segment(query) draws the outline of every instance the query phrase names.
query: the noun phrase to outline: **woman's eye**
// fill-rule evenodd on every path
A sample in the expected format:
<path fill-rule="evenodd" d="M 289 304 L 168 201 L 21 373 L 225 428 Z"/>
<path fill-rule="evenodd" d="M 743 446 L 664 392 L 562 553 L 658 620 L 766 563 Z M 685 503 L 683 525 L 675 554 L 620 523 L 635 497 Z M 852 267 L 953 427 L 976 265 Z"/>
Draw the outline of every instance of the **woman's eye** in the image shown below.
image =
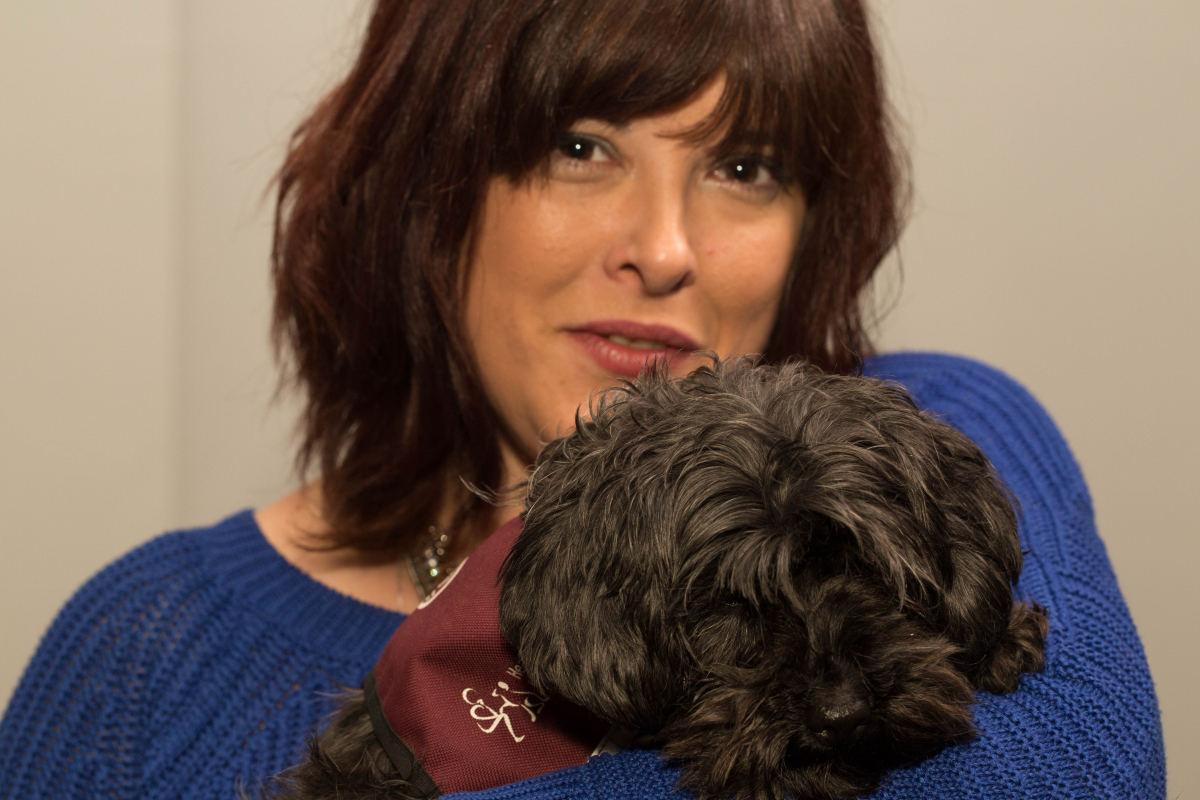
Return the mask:
<path fill-rule="evenodd" d="M 607 161 L 612 160 L 602 143 L 590 137 L 574 134 L 567 134 L 560 138 L 555 147 L 555 154 L 570 161 L 585 162 Z"/>
<path fill-rule="evenodd" d="M 595 143 L 581 139 L 573 139 L 559 145 L 559 150 L 561 154 L 573 160 L 592 160 L 598 147 Z"/>
<path fill-rule="evenodd" d="M 715 169 L 714 174 L 717 178 L 746 186 L 768 186 L 777 184 L 776 177 L 768 166 L 756 158 L 740 158 L 726 162 Z"/>
<path fill-rule="evenodd" d="M 590 182 L 602 179 L 611 174 L 611 169 L 617 162 L 613 148 L 604 140 L 588 135 L 571 132 L 567 132 L 558 137 L 548 158 L 549 175 L 555 179 L 573 182 Z"/>

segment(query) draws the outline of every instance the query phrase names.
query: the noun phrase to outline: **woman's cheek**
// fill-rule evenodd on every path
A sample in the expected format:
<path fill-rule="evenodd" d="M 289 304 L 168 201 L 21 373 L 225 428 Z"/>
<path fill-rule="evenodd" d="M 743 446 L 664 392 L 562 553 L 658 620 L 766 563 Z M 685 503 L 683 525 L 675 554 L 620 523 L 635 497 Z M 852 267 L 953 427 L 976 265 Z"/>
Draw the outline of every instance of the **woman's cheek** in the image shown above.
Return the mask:
<path fill-rule="evenodd" d="M 530 213 L 519 220 L 512 220 L 512 253 L 509 259 L 512 269 L 511 280 L 522 287 L 522 300 L 533 305 L 562 298 L 564 294 L 581 290 L 580 278 L 590 265 L 598 262 L 611 237 L 608 228 L 612 219 L 600 197 L 580 197 L 568 186 L 550 184 L 530 189 L 531 195 L 524 200 Z"/>
<path fill-rule="evenodd" d="M 720 352 L 721 356 L 733 356 L 762 351 L 766 346 L 791 264 L 793 250 L 797 237 L 790 225 L 776 223 L 768 226 L 734 226 L 704 248 L 710 262 L 705 272 L 709 305 L 722 330 Z"/>

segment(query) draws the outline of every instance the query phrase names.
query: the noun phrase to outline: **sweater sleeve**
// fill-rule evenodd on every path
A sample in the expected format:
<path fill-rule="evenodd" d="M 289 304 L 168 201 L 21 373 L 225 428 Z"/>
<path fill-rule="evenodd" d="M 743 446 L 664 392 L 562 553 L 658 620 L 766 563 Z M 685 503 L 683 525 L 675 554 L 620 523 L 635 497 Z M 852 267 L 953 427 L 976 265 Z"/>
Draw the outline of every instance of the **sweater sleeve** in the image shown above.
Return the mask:
<path fill-rule="evenodd" d="M 1159 711 L 1145 655 L 1094 522 L 1091 500 L 1081 473 L 1061 435 L 1040 405 L 1020 385 L 995 370 L 967 359 L 934 354 L 897 354 L 872 359 L 867 374 L 897 380 L 912 392 L 921 406 L 967 434 L 989 457 L 1020 503 L 1020 535 L 1027 554 L 1017 595 L 1046 605 L 1052 624 L 1046 645 L 1046 669 L 1040 674 L 1023 676 L 1019 690 L 1007 695 L 978 694 L 975 715 L 980 736 L 970 743 L 949 747 L 930 760 L 886 776 L 877 800 L 1036 798 L 1067 800 L 1074 798 L 1164 798 L 1165 764 Z M 675 771 L 650 751 L 631 751 L 593 758 L 585 765 L 487 791 L 453 796 L 485 798 L 609 798 L 666 797 L 674 795 Z"/>

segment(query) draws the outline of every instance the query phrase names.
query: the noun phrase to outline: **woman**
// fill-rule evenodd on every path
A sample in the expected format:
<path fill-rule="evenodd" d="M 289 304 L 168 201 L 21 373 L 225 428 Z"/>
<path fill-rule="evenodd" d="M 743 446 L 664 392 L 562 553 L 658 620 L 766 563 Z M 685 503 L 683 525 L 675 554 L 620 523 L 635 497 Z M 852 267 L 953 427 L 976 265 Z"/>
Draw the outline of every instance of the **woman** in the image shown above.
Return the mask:
<path fill-rule="evenodd" d="M 850 0 L 643 2 L 381 1 L 375 10 L 357 64 L 299 130 L 281 174 L 274 267 L 277 341 L 307 399 L 300 464 L 318 478 L 296 495 L 206 529 L 163 536 L 100 573 L 69 603 L 42 644 L 0 725 L 0 794 L 7 796 L 211 797 L 253 784 L 297 760 L 305 735 L 332 706 L 323 692 L 360 682 L 387 638 L 440 570 L 463 557 L 517 508 L 497 508 L 472 491 L 517 485 L 542 443 L 568 428 L 580 403 L 654 357 L 680 374 L 698 361 L 692 351 L 807 358 L 827 369 L 893 376 L 983 446 L 1023 505 L 1027 566 L 1020 590 L 1050 607 L 1047 671 L 1010 696 L 980 699 L 980 739 L 897 775 L 880 796 L 1146 796 L 1163 793 L 1161 732 L 1145 661 L 1095 531 L 1085 486 L 1063 442 L 1037 405 L 1014 383 L 977 364 L 936 356 L 874 356 L 863 328 L 861 298 L 874 270 L 898 234 L 903 193 L 863 8 Z M 651 754 L 630 752 L 490 793 L 496 796 L 656 796 L 670 793 L 675 774 Z"/>

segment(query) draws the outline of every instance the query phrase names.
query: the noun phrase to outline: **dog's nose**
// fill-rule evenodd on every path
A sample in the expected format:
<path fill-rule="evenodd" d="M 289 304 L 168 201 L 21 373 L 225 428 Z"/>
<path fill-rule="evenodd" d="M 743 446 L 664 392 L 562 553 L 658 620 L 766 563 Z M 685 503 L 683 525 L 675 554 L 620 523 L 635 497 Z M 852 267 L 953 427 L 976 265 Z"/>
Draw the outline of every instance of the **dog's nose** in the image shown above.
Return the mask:
<path fill-rule="evenodd" d="M 809 704 L 805 714 L 806 724 L 820 743 L 828 747 L 835 748 L 853 743 L 861 737 L 870 718 L 870 708 L 865 699 L 856 694 L 840 694 L 828 701 Z"/>

